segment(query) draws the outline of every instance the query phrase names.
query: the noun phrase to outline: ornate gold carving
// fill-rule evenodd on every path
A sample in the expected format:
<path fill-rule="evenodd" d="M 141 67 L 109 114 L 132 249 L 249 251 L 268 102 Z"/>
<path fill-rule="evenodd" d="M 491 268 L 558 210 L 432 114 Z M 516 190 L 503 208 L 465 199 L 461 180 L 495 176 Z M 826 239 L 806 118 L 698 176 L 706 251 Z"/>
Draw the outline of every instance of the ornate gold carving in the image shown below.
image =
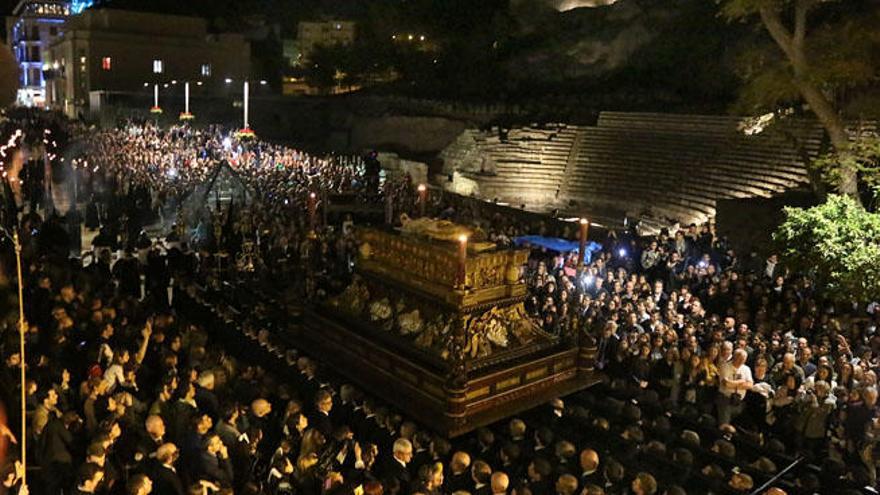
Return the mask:
<path fill-rule="evenodd" d="M 546 366 L 541 368 L 537 369 L 526 373 L 526 381 L 530 381 L 547 376 L 548 372 Z"/>
<path fill-rule="evenodd" d="M 370 317 L 371 321 L 386 320 L 392 316 L 392 310 L 388 298 L 384 298 L 370 304 Z"/>
<path fill-rule="evenodd" d="M 490 250 L 479 252 L 469 251 L 465 264 L 465 291 L 460 286 L 458 276 L 459 270 L 458 243 L 441 242 L 416 236 L 399 235 L 389 232 L 366 228 L 357 230 L 360 247 L 359 269 L 393 280 L 408 287 L 438 296 L 448 303 L 459 305 L 483 304 L 502 297 L 513 297 L 525 293 L 525 288 L 518 273 L 527 260 L 528 252 L 524 250 Z"/>
<path fill-rule="evenodd" d="M 500 381 L 496 383 L 495 388 L 498 391 L 504 390 L 515 386 L 520 384 L 520 378 L 517 376 L 516 376 Z"/>
<path fill-rule="evenodd" d="M 463 350 L 466 356 L 472 359 L 491 355 L 495 349 L 511 347 L 511 342 L 515 345 L 523 345 L 528 344 L 543 333 L 526 313 L 522 302 L 507 306 L 499 306 L 493 307 L 477 316 L 468 318 L 466 324 L 466 342 Z"/>
<path fill-rule="evenodd" d="M 361 314 L 370 298 L 370 293 L 363 281 L 360 277 L 355 276 L 352 283 L 338 296 L 330 300 L 329 305 L 357 315 Z"/>
<path fill-rule="evenodd" d="M 488 386 L 468 391 L 466 395 L 466 400 L 471 400 L 485 396 L 489 395 L 490 390 Z"/>

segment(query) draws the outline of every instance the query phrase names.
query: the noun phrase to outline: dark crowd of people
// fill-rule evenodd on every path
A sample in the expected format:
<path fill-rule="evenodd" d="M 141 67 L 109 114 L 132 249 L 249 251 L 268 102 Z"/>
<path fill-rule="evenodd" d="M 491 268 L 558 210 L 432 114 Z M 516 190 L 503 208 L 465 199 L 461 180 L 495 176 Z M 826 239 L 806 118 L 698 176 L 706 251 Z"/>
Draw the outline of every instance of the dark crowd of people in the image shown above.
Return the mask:
<path fill-rule="evenodd" d="M 344 288 L 356 249 L 350 216 L 317 221 L 313 192 L 361 193 L 374 187 L 361 158 L 319 158 L 270 143 L 239 141 L 218 127 L 199 129 L 129 124 L 83 136 L 86 152 L 77 158 L 82 198 L 89 198 L 82 226 L 97 233 L 93 253 L 78 259 L 52 247 L 70 234 L 54 215 L 25 211 L 15 225 L 23 235 L 26 336 L 26 432 L 17 431 L 20 356 L 14 273 L 7 262 L 1 384 L 8 426 L 0 431 L 8 441 L 27 438 L 27 488 L 23 488 L 16 444 L 8 444 L 0 492 L 180 495 L 189 493 L 510 495 L 765 493 L 769 494 L 860 493 L 877 485 L 874 454 L 879 306 L 836 305 L 807 277 L 787 271 L 776 256 L 740 258 L 709 224 L 647 237 L 611 232 L 586 268 L 578 271 L 575 255 L 534 249 L 522 274 L 529 288 L 528 311 L 549 332 L 594 342 L 603 383 L 459 438 L 445 439 L 320 364 L 321 357 L 302 354 L 284 330 L 290 307 Z M 433 215 L 481 227 L 501 247 L 526 233 L 566 235 L 565 225 L 434 193 L 428 208 Z M 246 203 L 201 209 L 194 219 L 181 220 L 179 210 L 222 161 L 250 191 Z M 417 193 L 403 180 L 384 184 L 396 210 L 415 208 Z M 151 225 L 161 225 L 162 235 L 148 234 Z"/>

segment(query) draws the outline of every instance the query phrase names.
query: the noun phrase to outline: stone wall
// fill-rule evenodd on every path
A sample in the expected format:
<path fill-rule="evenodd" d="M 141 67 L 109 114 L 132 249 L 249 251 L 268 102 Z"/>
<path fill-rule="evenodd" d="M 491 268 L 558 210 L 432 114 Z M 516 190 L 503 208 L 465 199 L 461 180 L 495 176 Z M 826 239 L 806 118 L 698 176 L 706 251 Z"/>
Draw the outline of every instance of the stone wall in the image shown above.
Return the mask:
<path fill-rule="evenodd" d="M 413 184 L 423 184 L 428 182 L 428 168 L 425 163 L 401 158 L 396 153 L 380 152 L 377 157 L 381 165 L 381 167 L 386 173 L 386 177 L 393 179 L 407 175 L 409 175 Z"/>
<path fill-rule="evenodd" d="M 466 122 L 440 117 L 415 117 L 394 115 L 374 118 L 355 118 L 352 123 L 349 145 L 350 149 L 359 149 L 372 148 L 382 150 L 390 150 L 406 153 L 416 154 L 435 153 L 449 145 L 466 127 Z"/>

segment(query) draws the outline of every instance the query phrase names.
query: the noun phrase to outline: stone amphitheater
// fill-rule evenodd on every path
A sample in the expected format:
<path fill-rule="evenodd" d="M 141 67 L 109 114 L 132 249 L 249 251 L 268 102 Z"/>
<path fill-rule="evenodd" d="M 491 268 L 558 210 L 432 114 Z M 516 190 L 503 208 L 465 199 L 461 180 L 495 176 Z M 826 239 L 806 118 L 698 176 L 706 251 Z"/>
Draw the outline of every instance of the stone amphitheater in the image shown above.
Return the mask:
<path fill-rule="evenodd" d="M 762 132 L 747 133 L 745 128 L 754 124 L 743 117 L 643 113 L 601 112 L 596 126 L 549 124 L 510 129 L 466 130 L 440 154 L 444 166 L 439 182 L 451 191 L 538 211 L 559 210 L 562 215 L 587 216 L 607 226 L 621 225 L 625 219 L 638 220 L 647 231 L 673 223 L 703 222 L 714 217 L 717 200 L 731 198 L 770 197 L 794 189 L 808 187 L 807 164 L 822 149 L 824 132 L 815 121 L 790 118 L 766 127 Z"/>

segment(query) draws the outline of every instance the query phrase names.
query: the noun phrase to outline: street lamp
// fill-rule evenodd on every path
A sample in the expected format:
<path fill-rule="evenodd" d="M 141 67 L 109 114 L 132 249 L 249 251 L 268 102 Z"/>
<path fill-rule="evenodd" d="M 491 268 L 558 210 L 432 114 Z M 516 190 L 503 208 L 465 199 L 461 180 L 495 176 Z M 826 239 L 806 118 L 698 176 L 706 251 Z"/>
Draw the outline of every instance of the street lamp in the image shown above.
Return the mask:
<path fill-rule="evenodd" d="M 159 84 L 155 82 L 153 89 L 153 106 L 151 107 L 150 112 L 157 115 L 162 113 L 162 109 L 159 105 Z"/>
<path fill-rule="evenodd" d="M 245 80 L 243 83 L 243 128 L 236 134 L 239 139 L 251 139 L 255 137 L 254 131 L 250 129 L 249 122 L 249 81 Z"/>
<path fill-rule="evenodd" d="M 183 121 L 188 121 L 193 119 L 194 117 L 190 110 L 190 83 L 185 81 L 184 85 L 185 107 L 184 112 L 180 114 L 179 119 Z"/>

